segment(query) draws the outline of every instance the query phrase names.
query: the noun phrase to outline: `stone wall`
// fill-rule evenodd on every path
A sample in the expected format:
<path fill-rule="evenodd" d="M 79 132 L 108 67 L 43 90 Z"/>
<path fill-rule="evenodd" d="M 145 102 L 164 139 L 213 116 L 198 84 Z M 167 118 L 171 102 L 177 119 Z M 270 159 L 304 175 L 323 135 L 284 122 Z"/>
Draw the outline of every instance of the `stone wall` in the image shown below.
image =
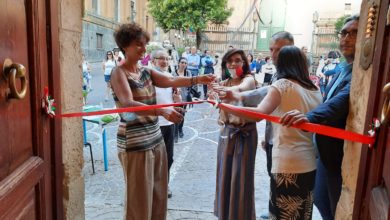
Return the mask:
<path fill-rule="evenodd" d="M 82 35 L 81 46 L 82 50 L 85 55 L 87 61 L 92 62 L 102 62 L 105 58 L 107 50 L 112 50 L 117 47 L 113 36 L 114 30 L 113 28 L 108 28 L 91 22 L 83 21 L 82 24 Z M 97 34 L 103 35 L 102 48 L 97 48 Z"/>
<path fill-rule="evenodd" d="M 59 21 L 58 28 L 59 32 L 61 91 L 62 104 L 61 107 L 61 112 L 75 112 L 82 110 L 82 99 L 81 86 L 82 88 L 81 50 L 80 46 L 82 27 L 82 1 L 76 0 L 58 0 L 58 15 Z M 70 118 L 62 120 L 62 150 L 63 158 L 62 160 L 64 171 L 63 187 L 64 219 L 69 219 L 76 220 L 85 218 L 84 201 L 84 180 L 82 171 L 83 165 L 83 132 L 80 118 Z"/>
<path fill-rule="evenodd" d="M 347 122 L 347 130 L 348 130 L 360 133 L 364 133 L 364 126 L 369 122 L 365 122 L 367 110 L 368 100 L 372 75 L 372 66 L 367 70 L 363 70 L 360 66 L 361 43 L 363 35 L 361 32 L 365 30 L 365 22 L 361 22 L 366 20 L 365 13 L 360 13 L 359 32 L 356 46 L 356 50 L 350 96 L 350 110 Z M 342 192 L 337 208 L 336 219 L 341 220 L 348 219 L 352 219 L 357 183 L 362 145 L 358 143 L 346 141 L 344 145 L 344 158 L 342 168 L 343 185 Z M 367 7 L 367 0 L 363 0 L 361 7 L 363 12 L 367 10 L 363 10 Z"/>

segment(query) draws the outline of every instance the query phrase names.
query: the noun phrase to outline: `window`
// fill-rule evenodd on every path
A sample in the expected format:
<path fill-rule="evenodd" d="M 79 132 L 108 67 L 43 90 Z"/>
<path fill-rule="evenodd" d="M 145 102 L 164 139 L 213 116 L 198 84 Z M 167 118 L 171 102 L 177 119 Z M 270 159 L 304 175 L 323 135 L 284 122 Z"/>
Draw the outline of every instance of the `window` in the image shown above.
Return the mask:
<path fill-rule="evenodd" d="M 134 22 L 135 20 L 135 12 L 136 14 L 135 7 L 135 3 L 136 2 L 132 1 L 131 2 L 130 8 L 131 6 L 130 11 L 130 20 Z"/>
<path fill-rule="evenodd" d="M 120 22 L 120 2 L 119 0 L 115 0 L 114 5 L 115 5 L 114 8 L 114 18 L 116 22 Z"/>
<path fill-rule="evenodd" d="M 92 0 L 92 11 L 97 14 L 100 14 L 100 6 L 99 1 L 101 0 Z"/>
<path fill-rule="evenodd" d="M 96 32 L 96 37 L 97 41 L 96 48 L 98 49 L 102 49 L 103 47 L 103 34 L 97 33 Z"/>

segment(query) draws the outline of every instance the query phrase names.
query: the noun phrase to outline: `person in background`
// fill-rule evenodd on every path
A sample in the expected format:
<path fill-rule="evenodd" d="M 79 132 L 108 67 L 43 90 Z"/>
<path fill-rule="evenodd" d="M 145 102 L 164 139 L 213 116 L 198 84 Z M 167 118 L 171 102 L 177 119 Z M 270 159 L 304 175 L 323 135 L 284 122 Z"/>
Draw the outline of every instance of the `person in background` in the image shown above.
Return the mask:
<path fill-rule="evenodd" d="M 182 56 L 179 60 L 178 68 L 175 72 L 174 76 L 179 77 L 177 76 L 183 77 L 187 77 L 191 76 L 191 72 L 187 70 L 187 66 L 188 62 L 186 58 Z M 177 143 L 179 137 L 182 138 L 184 137 L 183 127 L 185 118 L 183 118 L 183 120 L 179 123 L 175 124 L 175 143 Z M 182 101 L 191 102 L 192 100 L 191 95 L 189 91 L 191 87 L 181 87 L 180 90 Z M 181 106 L 186 110 L 187 106 L 188 105 Z M 185 116 L 185 112 L 184 111 L 183 116 Z"/>
<path fill-rule="evenodd" d="M 242 119 L 229 114 L 224 111 L 220 111 L 219 123 L 222 125 L 218 144 L 216 187 L 216 191 L 214 207 L 214 214 L 221 220 L 231 220 L 235 219 L 256 220 L 255 212 L 254 189 L 254 169 L 257 146 L 257 131 L 255 122 Z M 256 88 L 256 82 L 250 72 L 249 62 L 243 50 L 231 49 L 226 53 L 222 59 L 222 68 L 223 80 L 220 84 L 218 90 L 231 91 L 244 91 L 251 90 Z"/>
<path fill-rule="evenodd" d="M 266 64 L 263 65 L 261 71 L 263 75 L 264 73 L 264 78 L 263 83 L 266 84 L 270 84 L 273 76 L 276 72 L 276 68 L 274 64 L 273 63 L 271 58 L 267 56 L 265 59 Z"/>
<path fill-rule="evenodd" d="M 325 94 L 325 89 L 330 81 L 331 81 L 333 75 L 340 71 L 339 60 L 340 54 L 336 51 L 330 51 L 327 56 L 327 60 L 325 62 L 323 67 L 321 71 L 320 78 L 320 88 L 323 95 Z"/>
<path fill-rule="evenodd" d="M 197 50 L 195 46 L 191 47 L 191 53 L 186 57 L 188 61 L 188 65 L 187 69 L 191 72 L 192 76 L 197 76 L 199 72 L 200 61 L 200 57 L 197 53 Z"/>
<path fill-rule="evenodd" d="M 184 51 L 181 56 L 182 57 L 188 58 L 187 57 L 190 53 L 190 47 L 186 46 Z"/>
<path fill-rule="evenodd" d="M 159 115 L 159 122 L 160 128 L 164 141 L 166 149 L 168 161 L 168 182 L 169 184 L 170 169 L 173 163 L 174 147 L 175 127 L 174 123 L 169 121 L 163 117 Z M 177 89 L 173 89 L 172 87 L 162 88 L 156 86 L 156 100 L 157 104 L 168 104 L 178 102 L 182 102 L 181 97 Z M 172 74 L 168 72 L 168 68 L 169 64 L 167 51 L 159 49 L 152 51 L 151 57 L 152 61 L 154 67 L 163 74 L 168 77 L 172 77 Z M 172 198 L 172 193 L 168 186 L 168 198 Z M 184 115 L 184 108 L 179 112 Z M 174 109 L 173 106 L 169 108 Z"/>
<path fill-rule="evenodd" d="M 313 191 L 315 183 L 316 167 L 316 155 L 312 140 L 313 134 L 299 129 L 285 127 L 279 124 L 273 123 L 273 137 L 272 160 L 269 211 L 270 219 L 298 219 L 302 220 L 311 219 L 312 215 L 313 201 Z M 300 49 L 294 46 L 285 46 L 281 48 L 278 56 L 276 81 L 269 87 L 267 95 L 257 107 L 238 107 L 238 109 L 249 110 L 265 114 L 271 114 L 274 116 L 280 116 L 292 109 L 299 109 L 303 112 L 307 112 L 319 105 L 322 97 L 319 90 L 310 80 L 305 56 Z M 240 112 L 222 108 L 223 110 L 248 120 L 253 120 L 260 121 L 261 119 Z"/>
<path fill-rule="evenodd" d="M 141 111 L 134 113 L 121 113 L 119 126 L 117 134 L 117 142 L 118 156 L 123 169 L 125 182 L 124 219 L 128 220 L 139 219 L 166 220 L 167 204 L 168 176 L 167 157 L 165 146 L 158 122 L 158 115 L 174 123 L 178 123 L 184 120 L 179 108 L 160 108 Z M 211 75 L 191 77 L 169 77 L 155 70 L 138 66 L 138 61 L 142 59 L 146 51 L 146 45 L 150 39 L 149 35 L 138 23 L 122 23 L 114 33 L 115 42 L 125 55 L 125 63 L 112 71 L 111 83 L 115 102 L 118 108 L 153 105 L 157 104 L 155 86 L 162 88 L 173 87 L 187 87 L 198 83 L 203 84 L 211 83 L 215 78 Z"/>
<path fill-rule="evenodd" d="M 119 48 L 114 48 L 113 53 L 114 53 L 114 57 L 116 64 L 116 66 L 119 66 L 123 64 L 124 63 L 124 59 L 120 56 L 120 52 Z"/>
<path fill-rule="evenodd" d="M 308 52 L 308 48 L 305 46 L 304 45 L 301 49 L 301 51 L 305 54 L 307 62 L 307 64 L 309 71 L 310 75 L 312 72 L 312 67 L 311 69 L 312 63 L 313 62 L 312 59 L 311 55 Z"/>
<path fill-rule="evenodd" d="M 201 59 L 201 63 L 204 69 L 203 73 L 206 74 L 214 74 L 214 65 L 215 61 L 213 57 L 210 55 L 210 51 L 209 50 L 205 50 L 204 53 L 205 54 L 203 58 Z M 204 99 L 207 99 L 207 85 L 203 85 Z"/>
<path fill-rule="evenodd" d="M 85 56 L 86 55 L 82 54 L 82 63 L 83 81 L 83 91 L 84 89 L 87 93 L 91 91 L 92 90 L 91 81 L 92 78 L 91 73 L 91 67 L 88 61 L 86 61 Z"/>
<path fill-rule="evenodd" d="M 292 110 L 284 114 L 281 118 L 281 123 L 286 126 L 295 125 L 305 122 L 320 124 L 338 128 L 345 129 L 347 117 L 349 112 L 349 101 L 353 62 L 355 55 L 357 37 L 359 21 L 359 16 L 355 15 L 345 19 L 344 24 L 339 34 L 339 48 L 346 61 L 340 64 L 340 71 L 333 78 L 326 89 L 322 104 L 311 111 L 307 112 Z M 334 138 L 316 134 L 315 139 L 318 151 L 316 182 L 314 194 L 314 202 L 321 214 L 323 220 L 334 220 L 338 201 L 340 197 L 342 186 L 342 172 L 341 168 L 343 159 L 344 149 L 344 140 Z"/>
<path fill-rule="evenodd" d="M 111 51 L 107 51 L 106 55 L 106 59 L 103 61 L 102 66 L 104 73 L 104 77 L 106 84 L 105 101 L 108 101 L 109 95 L 110 97 L 111 87 L 110 81 L 111 79 L 111 73 L 112 71 L 117 65 L 113 55 L 113 52 Z"/>
<path fill-rule="evenodd" d="M 256 63 L 256 73 L 258 74 L 261 70 L 263 65 L 266 63 L 263 58 L 263 55 L 260 53 L 257 58 Z"/>
<path fill-rule="evenodd" d="M 256 61 L 253 57 L 253 55 L 249 53 L 247 56 L 249 62 L 250 68 L 251 73 L 255 74 L 256 72 Z"/>

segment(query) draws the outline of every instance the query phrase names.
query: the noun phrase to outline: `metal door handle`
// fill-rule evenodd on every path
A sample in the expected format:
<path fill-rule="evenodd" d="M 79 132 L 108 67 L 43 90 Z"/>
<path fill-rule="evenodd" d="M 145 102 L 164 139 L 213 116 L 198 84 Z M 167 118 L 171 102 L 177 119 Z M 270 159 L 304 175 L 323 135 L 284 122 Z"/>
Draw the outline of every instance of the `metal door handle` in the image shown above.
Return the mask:
<path fill-rule="evenodd" d="M 389 102 L 390 100 L 390 83 L 387 83 L 383 88 L 382 92 L 385 94 L 385 98 L 383 103 L 381 117 L 381 124 L 387 124 L 389 120 L 390 114 Z"/>
<path fill-rule="evenodd" d="M 3 70 L 3 75 L 7 81 L 8 82 L 10 91 L 9 98 L 19 99 L 23 99 L 26 96 L 27 92 L 27 87 L 28 85 L 26 77 L 26 71 L 25 67 L 21 64 L 15 63 L 13 63 L 11 59 L 7 59 L 4 61 Z M 21 89 L 19 92 L 18 90 L 16 81 L 18 80 L 16 79 L 20 79 L 21 83 Z"/>

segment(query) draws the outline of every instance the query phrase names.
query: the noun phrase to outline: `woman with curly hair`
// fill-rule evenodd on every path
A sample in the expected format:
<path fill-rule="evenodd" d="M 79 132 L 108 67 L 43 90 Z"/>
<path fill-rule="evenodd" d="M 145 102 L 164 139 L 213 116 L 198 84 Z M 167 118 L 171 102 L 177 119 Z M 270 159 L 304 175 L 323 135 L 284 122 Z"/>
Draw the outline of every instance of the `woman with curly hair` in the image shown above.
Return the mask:
<path fill-rule="evenodd" d="M 167 203 L 168 178 L 167 155 L 158 120 L 158 115 L 174 123 L 178 123 L 183 120 L 182 108 L 159 108 L 130 113 L 124 113 L 120 114 L 120 122 L 117 135 L 118 156 L 123 168 L 126 186 L 125 205 L 124 203 L 125 213 L 124 219 L 143 219 L 162 220 L 166 219 Z M 156 91 L 155 86 L 162 88 L 173 87 L 188 87 L 195 84 L 206 84 L 213 81 L 214 77 L 210 75 L 191 77 L 179 77 L 167 76 L 158 71 L 149 69 L 145 67 L 139 67 L 137 63 L 144 55 L 146 51 L 145 47 L 149 39 L 149 34 L 141 28 L 139 24 L 133 23 L 121 24 L 114 34 L 115 41 L 125 56 L 125 60 L 123 64 L 113 70 L 111 77 L 111 82 L 114 99 L 118 108 L 152 105 L 156 105 Z"/>

